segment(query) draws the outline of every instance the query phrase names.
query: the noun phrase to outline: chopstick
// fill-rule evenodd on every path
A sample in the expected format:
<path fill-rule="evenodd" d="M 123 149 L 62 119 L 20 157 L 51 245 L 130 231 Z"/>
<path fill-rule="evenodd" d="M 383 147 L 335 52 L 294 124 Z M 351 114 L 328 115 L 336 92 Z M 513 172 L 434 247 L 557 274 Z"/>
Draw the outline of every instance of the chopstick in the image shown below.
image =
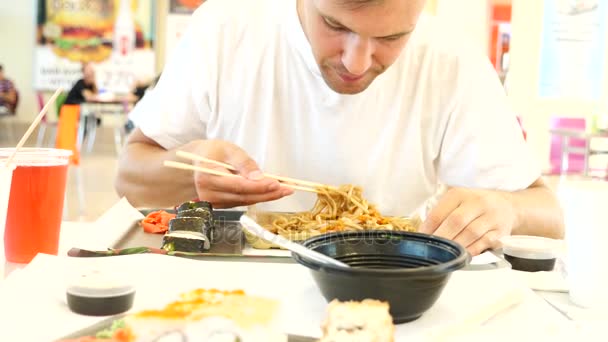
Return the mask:
<path fill-rule="evenodd" d="M 267 173 L 263 173 L 265 177 L 272 178 L 283 182 L 298 184 L 315 188 L 328 188 L 333 190 L 337 189 L 336 187 L 329 185 L 313 182 L 286 177 Z M 235 167 L 229 164 L 207 158 L 202 156 L 187 152 L 183 151 L 177 151 L 176 155 L 183 158 L 192 160 L 197 161 L 205 162 L 216 165 L 221 166 L 229 170 L 236 171 Z M 286 185 L 285 183 L 281 184 Z"/>
<path fill-rule="evenodd" d="M 173 168 L 178 169 L 196 171 L 214 175 L 221 176 L 236 178 L 244 178 L 240 175 L 234 174 L 216 170 L 204 167 L 183 163 L 172 161 L 164 161 L 164 166 Z M 281 183 L 281 185 L 287 187 L 291 188 L 295 190 L 308 191 L 306 192 L 320 193 L 317 189 L 285 183 Z"/>

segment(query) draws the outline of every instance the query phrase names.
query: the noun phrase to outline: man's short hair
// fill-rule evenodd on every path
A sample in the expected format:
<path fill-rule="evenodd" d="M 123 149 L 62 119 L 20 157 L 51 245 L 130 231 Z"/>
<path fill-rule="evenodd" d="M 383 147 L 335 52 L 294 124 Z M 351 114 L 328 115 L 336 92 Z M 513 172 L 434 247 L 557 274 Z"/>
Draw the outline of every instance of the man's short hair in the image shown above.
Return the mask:
<path fill-rule="evenodd" d="M 0 71 L 3 71 L 3 66 L 4 65 L 0 64 Z"/>

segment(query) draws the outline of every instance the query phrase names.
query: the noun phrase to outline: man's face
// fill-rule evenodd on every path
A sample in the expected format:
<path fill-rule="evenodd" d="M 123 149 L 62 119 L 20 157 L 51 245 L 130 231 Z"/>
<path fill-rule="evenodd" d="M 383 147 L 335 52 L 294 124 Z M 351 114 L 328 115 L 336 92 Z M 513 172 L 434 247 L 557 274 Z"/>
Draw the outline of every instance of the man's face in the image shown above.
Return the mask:
<path fill-rule="evenodd" d="M 83 76 L 85 83 L 90 84 L 96 83 L 95 82 L 95 72 L 92 65 L 90 64 L 88 64 L 83 67 Z"/>
<path fill-rule="evenodd" d="M 363 91 L 397 59 L 409 39 L 410 34 L 413 30 L 424 7 L 425 0 L 383 0 L 364 5 L 354 6 L 346 4 L 344 0 L 298 0 L 298 12 L 303 28 L 323 77 L 328 86 L 337 93 L 348 94 L 355 94 Z"/>
<path fill-rule="evenodd" d="M 4 78 L 4 73 L 2 69 L 0 69 L 0 80 L 3 80 Z"/>

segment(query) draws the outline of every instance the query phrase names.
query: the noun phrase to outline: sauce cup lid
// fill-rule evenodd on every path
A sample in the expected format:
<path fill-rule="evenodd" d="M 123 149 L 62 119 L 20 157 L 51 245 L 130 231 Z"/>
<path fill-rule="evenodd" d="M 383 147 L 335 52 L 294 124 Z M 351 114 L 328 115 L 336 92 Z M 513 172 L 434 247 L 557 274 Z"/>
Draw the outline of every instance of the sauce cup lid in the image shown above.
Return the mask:
<path fill-rule="evenodd" d="M 506 254 L 515 257 L 531 259 L 551 259 L 556 258 L 558 254 L 562 251 L 564 246 L 562 241 L 543 237 L 522 235 L 513 235 L 504 237 L 500 240 L 503 246 L 503 254 Z"/>

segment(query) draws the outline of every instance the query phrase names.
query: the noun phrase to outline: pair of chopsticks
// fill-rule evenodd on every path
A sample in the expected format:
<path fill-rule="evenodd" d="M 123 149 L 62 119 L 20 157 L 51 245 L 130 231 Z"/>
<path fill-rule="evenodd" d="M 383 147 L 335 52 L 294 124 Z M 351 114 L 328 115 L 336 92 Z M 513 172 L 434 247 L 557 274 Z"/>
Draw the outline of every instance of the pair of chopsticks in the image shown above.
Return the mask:
<path fill-rule="evenodd" d="M 335 187 L 328 185 L 302 180 L 287 177 L 264 173 L 265 177 L 271 178 L 280 181 L 282 186 L 283 186 L 298 190 L 316 193 L 319 193 L 318 188 L 326 188 L 335 189 Z M 243 177 L 240 175 L 221 171 L 195 165 L 172 161 L 164 161 L 165 166 L 178 169 L 196 171 L 219 176 L 232 177 Z M 198 155 L 183 151 L 177 151 L 176 156 L 194 161 L 198 161 L 220 166 L 232 171 L 237 171 L 234 166 Z"/>

